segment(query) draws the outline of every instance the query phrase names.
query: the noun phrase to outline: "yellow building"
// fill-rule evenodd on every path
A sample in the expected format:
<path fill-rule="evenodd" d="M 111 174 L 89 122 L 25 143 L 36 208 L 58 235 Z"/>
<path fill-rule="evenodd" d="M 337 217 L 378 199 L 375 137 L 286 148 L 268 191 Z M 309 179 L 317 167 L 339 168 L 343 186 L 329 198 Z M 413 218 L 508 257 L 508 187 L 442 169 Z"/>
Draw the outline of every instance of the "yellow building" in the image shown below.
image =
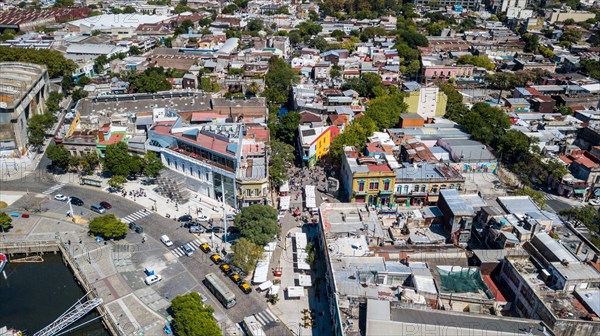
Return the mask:
<path fill-rule="evenodd" d="M 425 119 L 432 118 L 445 115 L 447 103 L 447 96 L 437 86 L 423 87 L 415 82 L 409 82 L 404 84 L 403 85 L 403 89 L 407 95 L 404 99 L 404 101 L 408 106 L 407 113 L 417 113 Z"/>
<path fill-rule="evenodd" d="M 373 206 L 388 206 L 392 205 L 393 201 L 392 197 L 394 190 L 396 174 L 387 161 L 382 161 L 369 156 L 361 157 L 351 154 L 356 151 L 351 148 L 345 148 L 351 151 L 345 150 L 346 155 L 343 156 L 343 162 L 341 174 L 344 188 L 347 194 L 347 197 L 350 202 L 367 203 Z"/>
<path fill-rule="evenodd" d="M 298 139 L 299 143 L 300 155 L 303 161 L 303 164 L 311 168 L 324 156 L 328 154 L 331 143 L 333 140 L 340 132 L 339 128 L 333 126 L 313 127 L 309 125 L 300 125 Z"/>

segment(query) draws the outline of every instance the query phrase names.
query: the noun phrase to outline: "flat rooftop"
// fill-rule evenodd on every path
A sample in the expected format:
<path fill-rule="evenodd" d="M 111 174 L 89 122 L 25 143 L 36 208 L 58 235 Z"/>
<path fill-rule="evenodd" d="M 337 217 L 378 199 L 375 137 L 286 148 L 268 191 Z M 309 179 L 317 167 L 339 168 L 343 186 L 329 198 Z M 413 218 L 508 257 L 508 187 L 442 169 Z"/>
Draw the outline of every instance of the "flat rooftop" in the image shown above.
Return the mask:
<path fill-rule="evenodd" d="M 179 113 L 184 112 L 197 112 L 211 110 L 210 100 L 210 96 L 200 91 L 192 90 L 194 91 L 174 91 L 154 93 L 133 94 L 110 96 L 103 96 L 83 99 L 78 102 L 76 109 L 82 116 L 102 114 L 107 115 L 126 113 L 151 112 L 156 108 L 171 108 Z"/>
<path fill-rule="evenodd" d="M 18 105 L 25 95 L 47 71 L 45 66 L 35 64 L 16 62 L 2 62 L 0 65 L 0 107 L 10 109 Z"/>

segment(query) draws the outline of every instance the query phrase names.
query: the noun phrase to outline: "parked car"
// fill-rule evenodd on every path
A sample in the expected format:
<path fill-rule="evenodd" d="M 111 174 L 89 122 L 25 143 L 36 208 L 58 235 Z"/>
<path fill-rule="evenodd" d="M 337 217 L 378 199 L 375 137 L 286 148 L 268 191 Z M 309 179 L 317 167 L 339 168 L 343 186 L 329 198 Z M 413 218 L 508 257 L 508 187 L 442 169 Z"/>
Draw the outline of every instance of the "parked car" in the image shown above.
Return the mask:
<path fill-rule="evenodd" d="M 589 199 L 589 204 L 593 206 L 597 206 L 600 205 L 600 200 L 598 199 L 591 199 L 590 201 Z"/>
<path fill-rule="evenodd" d="M 54 199 L 58 201 L 67 201 L 68 199 L 68 197 L 62 194 L 58 194 L 54 196 Z"/>
<path fill-rule="evenodd" d="M 183 215 L 178 218 L 179 223 L 180 222 L 188 222 L 192 220 L 192 216 L 190 215 Z"/>
<path fill-rule="evenodd" d="M 220 233 L 223 232 L 223 228 L 219 226 L 213 226 L 212 228 L 212 232 L 216 233 Z"/>
<path fill-rule="evenodd" d="M 72 195 L 69 199 L 70 203 L 77 206 L 83 206 L 84 204 L 83 200 L 80 199 L 80 198 L 73 196 Z"/>
<path fill-rule="evenodd" d="M 211 261 L 212 261 L 216 264 L 218 265 L 222 263 L 223 262 L 221 257 L 219 255 L 215 254 L 214 254 L 210 256 Z"/>
<path fill-rule="evenodd" d="M 143 233 L 143 228 L 135 223 L 136 222 L 130 222 L 129 224 L 129 228 L 139 234 Z"/>
<path fill-rule="evenodd" d="M 130 176 L 129 174 L 126 178 L 127 180 L 132 181 L 137 180 L 137 179 L 136 175 L 132 174 Z"/>
<path fill-rule="evenodd" d="M 203 293 L 199 292 L 197 292 L 198 294 L 201 298 L 202 302 L 206 302 L 207 300 L 206 294 L 205 296 Z"/>
<path fill-rule="evenodd" d="M 232 214 L 227 214 L 226 216 L 226 220 L 229 221 L 233 221 L 235 219 L 236 215 Z"/>
<path fill-rule="evenodd" d="M 185 244 L 181 247 L 183 251 L 187 256 L 192 256 L 193 254 L 193 250 L 188 244 Z"/>
<path fill-rule="evenodd" d="M 100 205 L 105 209 L 111 209 L 112 207 L 113 206 L 109 203 L 105 201 L 103 201 L 98 204 Z"/>
<path fill-rule="evenodd" d="M 203 227 L 199 226 L 190 226 L 189 231 L 191 233 L 204 233 L 206 231 Z"/>
<path fill-rule="evenodd" d="M 252 288 L 247 283 L 243 282 L 242 282 L 238 284 L 238 286 L 245 294 L 249 294 L 252 290 Z"/>
<path fill-rule="evenodd" d="M 233 273 L 229 275 L 229 278 L 236 284 L 240 284 L 238 283 L 242 282 L 242 279 L 237 273 Z"/>
<path fill-rule="evenodd" d="M 162 235 L 160 239 L 162 243 L 163 242 L 167 247 L 169 247 L 173 245 L 173 243 L 167 235 Z"/>
<path fill-rule="evenodd" d="M 160 275 L 154 274 L 156 275 L 153 275 L 146 277 L 144 281 L 147 285 L 151 285 L 158 282 L 162 280 L 162 278 Z"/>
<path fill-rule="evenodd" d="M 228 275 L 233 272 L 232 271 L 231 267 L 227 264 L 221 264 L 219 267 L 221 270 L 225 275 Z"/>
<path fill-rule="evenodd" d="M 207 221 L 210 219 L 206 216 L 201 214 L 202 215 L 198 215 L 197 218 L 198 221 Z"/>
<path fill-rule="evenodd" d="M 205 243 L 200 245 L 200 249 L 205 253 L 209 253 L 211 250 L 210 246 L 207 244 Z"/>

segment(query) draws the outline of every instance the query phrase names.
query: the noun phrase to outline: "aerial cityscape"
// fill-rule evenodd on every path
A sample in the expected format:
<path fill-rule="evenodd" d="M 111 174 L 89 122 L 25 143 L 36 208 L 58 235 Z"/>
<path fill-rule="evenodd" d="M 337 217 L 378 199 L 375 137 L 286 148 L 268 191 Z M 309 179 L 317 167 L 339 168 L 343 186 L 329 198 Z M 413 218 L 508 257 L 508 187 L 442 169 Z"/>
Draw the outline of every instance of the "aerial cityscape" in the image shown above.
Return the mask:
<path fill-rule="evenodd" d="M 600 0 L 0 0 L 0 336 L 116 335 L 239 336 L 358 336 L 483 335 L 600 336 Z"/>

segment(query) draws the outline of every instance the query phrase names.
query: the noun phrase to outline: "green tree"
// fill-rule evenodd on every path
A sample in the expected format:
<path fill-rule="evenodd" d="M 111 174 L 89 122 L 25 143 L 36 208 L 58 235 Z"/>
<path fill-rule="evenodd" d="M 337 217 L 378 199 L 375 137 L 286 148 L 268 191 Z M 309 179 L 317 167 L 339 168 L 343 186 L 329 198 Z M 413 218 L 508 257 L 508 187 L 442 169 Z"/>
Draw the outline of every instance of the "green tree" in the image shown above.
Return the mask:
<path fill-rule="evenodd" d="M 61 7 L 72 7 L 74 4 L 74 0 L 56 0 L 54 4 L 54 7 L 58 8 Z"/>
<path fill-rule="evenodd" d="M 418 33 L 413 31 L 407 30 L 405 30 L 400 33 L 400 37 L 408 46 L 412 48 L 416 48 L 420 46 L 423 47 L 427 47 L 429 44 L 427 38 L 421 34 Z"/>
<path fill-rule="evenodd" d="M 253 19 L 249 21 L 246 27 L 247 30 L 250 31 L 259 31 L 264 29 L 264 21 L 260 19 Z"/>
<path fill-rule="evenodd" d="M 509 117 L 500 109 L 492 107 L 486 103 L 476 103 L 470 111 L 466 113 L 462 119 L 462 125 L 465 130 L 470 133 L 472 138 L 485 144 L 490 145 L 511 125 Z"/>
<path fill-rule="evenodd" d="M 600 62 L 592 59 L 585 59 L 580 62 L 580 69 L 585 73 L 591 77 L 595 79 L 600 79 Z"/>
<path fill-rule="evenodd" d="M 363 73 L 360 77 L 347 80 L 342 86 L 343 90 L 350 89 L 357 91 L 360 95 L 368 98 L 372 98 L 376 97 L 376 92 L 381 91 L 380 89 L 384 88 L 381 77 L 374 73 L 366 72 L 368 73 Z"/>
<path fill-rule="evenodd" d="M 124 237 L 126 234 L 128 229 L 127 225 L 120 220 L 121 219 L 116 218 L 114 214 L 106 214 L 94 218 L 90 221 L 88 226 L 91 233 L 95 235 L 101 236 L 108 239 L 119 238 Z"/>
<path fill-rule="evenodd" d="M 457 64 L 468 64 L 473 65 L 477 67 L 482 67 L 488 70 L 494 70 L 495 66 L 494 64 L 487 56 L 483 55 L 478 56 L 470 55 L 467 54 L 462 56 L 457 59 Z"/>
<path fill-rule="evenodd" d="M 238 227 L 242 236 L 246 238 L 251 242 L 259 246 L 263 246 L 272 241 L 280 232 L 280 228 L 277 220 L 278 214 L 276 209 L 270 206 L 261 204 L 254 204 L 242 209 L 242 210 L 236 217 L 234 221 L 236 227 Z"/>
<path fill-rule="evenodd" d="M 299 81 L 298 73 L 287 63 L 282 59 L 274 56 L 269 59 L 268 67 L 268 71 L 265 77 L 265 89 L 263 93 L 268 103 L 277 104 L 285 104 L 288 100 L 290 96 L 290 91 L 293 85 Z"/>
<path fill-rule="evenodd" d="M 487 80 L 493 88 L 500 89 L 500 91 L 497 103 L 500 104 L 500 99 L 501 101 L 503 91 L 509 89 L 514 86 L 516 80 L 514 75 L 511 73 L 502 72 L 498 72 L 491 75 L 487 76 Z"/>
<path fill-rule="evenodd" d="M 269 173 L 273 186 L 277 188 L 281 186 L 284 182 L 289 180 L 290 177 L 288 173 L 293 164 L 294 158 L 294 147 L 286 143 L 273 139 L 270 144 L 271 154 L 270 152 L 269 169 Z"/>
<path fill-rule="evenodd" d="M 527 52 L 536 52 L 539 46 L 539 36 L 535 34 L 527 33 L 526 33 L 522 35 L 523 42 L 524 41 L 525 42 L 525 46 L 524 51 Z"/>
<path fill-rule="evenodd" d="M 103 73 L 105 69 L 105 65 L 109 63 L 109 59 L 104 55 L 99 55 L 94 61 L 94 71 L 98 74 Z"/>
<path fill-rule="evenodd" d="M 128 14 L 136 13 L 136 11 L 134 7 L 130 6 L 126 6 L 123 10 L 123 13 Z"/>
<path fill-rule="evenodd" d="M 91 83 L 91 79 L 90 78 L 86 76 L 82 76 L 78 81 L 78 85 L 82 86 L 82 87 Z"/>
<path fill-rule="evenodd" d="M 332 30 L 331 35 L 330 33 L 331 37 L 335 38 L 339 41 L 342 41 L 343 38 L 346 34 L 341 30 L 337 29 L 333 31 Z"/>
<path fill-rule="evenodd" d="M 75 102 L 88 96 L 88 92 L 83 90 L 82 88 L 78 88 L 72 91 L 72 98 L 73 102 Z"/>
<path fill-rule="evenodd" d="M 238 11 L 238 6 L 234 4 L 231 4 L 222 9 L 222 14 L 232 14 Z"/>
<path fill-rule="evenodd" d="M 317 49 L 322 52 L 326 51 L 327 48 L 329 44 L 328 43 L 322 36 L 315 36 L 310 42 L 310 46 L 313 48 Z"/>
<path fill-rule="evenodd" d="M 160 158 L 156 156 L 155 152 L 148 151 L 145 155 L 144 159 L 143 168 L 143 174 L 148 177 L 157 177 L 160 173 L 160 172 L 164 167 Z"/>
<path fill-rule="evenodd" d="M 175 334 L 179 336 L 207 336 L 222 335 L 222 332 L 217 323 L 213 315 L 214 309 L 210 306 L 203 303 L 201 298 L 197 292 L 191 292 L 191 293 L 175 297 L 172 301 L 171 305 L 171 309 L 173 313 Z"/>
<path fill-rule="evenodd" d="M 238 239 L 232 247 L 233 252 L 233 256 L 230 261 L 235 265 L 243 270 L 246 274 L 250 274 L 254 269 L 257 262 L 260 258 L 264 251 L 263 247 L 255 244 L 248 239 L 242 237 Z"/>
<path fill-rule="evenodd" d="M 311 9 L 308 14 L 309 16 L 309 20 L 315 22 L 320 20 L 320 16 L 319 15 L 316 11 Z"/>
<path fill-rule="evenodd" d="M 576 29 L 568 29 L 562 32 L 564 33 L 560 36 L 559 41 L 569 43 L 569 47 L 572 44 L 577 43 L 581 40 L 582 36 L 582 32 Z"/>
<path fill-rule="evenodd" d="M 1 232 L 5 232 L 9 230 L 12 226 L 12 219 L 9 215 L 4 212 L 0 212 L 0 230 Z"/>
<path fill-rule="evenodd" d="M 128 151 L 128 147 L 126 143 L 122 142 L 117 142 L 119 143 L 108 145 L 106 148 L 104 160 L 104 170 L 113 174 L 125 176 L 129 175 L 132 171 L 132 158 Z"/>
<path fill-rule="evenodd" d="M 300 123 L 300 114 L 296 112 L 289 112 L 281 118 L 275 124 L 271 124 L 271 129 L 274 133 L 275 138 L 283 142 L 291 145 L 295 144 L 298 133 L 298 127 Z"/>
<path fill-rule="evenodd" d="M 47 49 L 28 49 L 22 48 L 0 47 L 0 62 L 22 62 L 46 65 L 48 72 L 49 78 L 56 78 L 61 76 L 65 73 L 71 73 L 77 68 L 76 64 L 71 60 L 65 58 L 59 51 Z"/>
<path fill-rule="evenodd" d="M 560 212 L 560 215 L 568 218 L 569 219 L 573 219 L 583 224 L 592 232 L 597 233 L 600 229 L 600 216 L 598 212 L 594 207 L 590 206 L 586 206 L 584 207 L 574 207 Z"/>
<path fill-rule="evenodd" d="M 248 85 L 246 95 L 255 96 L 259 93 L 260 89 L 260 84 L 259 84 L 256 82 L 252 82 Z"/>
<path fill-rule="evenodd" d="M 219 92 L 221 89 L 220 85 L 212 80 L 211 78 L 207 77 L 201 77 L 199 81 L 199 88 L 204 91 L 207 92 Z"/>
<path fill-rule="evenodd" d="M 526 157 L 530 147 L 530 138 L 520 131 L 516 130 L 509 130 L 500 136 L 498 142 L 497 149 L 504 159 L 508 161 L 516 162 Z"/>
<path fill-rule="evenodd" d="M 132 55 L 139 55 L 143 53 L 139 48 L 135 46 L 131 46 L 129 49 L 129 54 Z"/>
<path fill-rule="evenodd" d="M 127 181 L 125 177 L 121 175 L 114 175 L 109 179 L 108 184 L 111 188 L 118 189 L 122 189 L 124 185 Z"/>
<path fill-rule="evenodd" d="M 147 69 L 142 73 L 135 76 L 131 84 L 130 89 L 132 92 L 139 93 L 153 93 L 161 91 L 167 91 L 173 89 L 170 83 L 167 79 L 164 69 L 161 67 L 156 68 L 151 68 Z"/>
<path fill-rule="evenodd" d="M 70 152 L 65 148 L 62 145 L 50 144 L 46 150 L 46 154 L 51 161 L 53 165 L 64 169 L 68 167 L 70 158 Z"/>

